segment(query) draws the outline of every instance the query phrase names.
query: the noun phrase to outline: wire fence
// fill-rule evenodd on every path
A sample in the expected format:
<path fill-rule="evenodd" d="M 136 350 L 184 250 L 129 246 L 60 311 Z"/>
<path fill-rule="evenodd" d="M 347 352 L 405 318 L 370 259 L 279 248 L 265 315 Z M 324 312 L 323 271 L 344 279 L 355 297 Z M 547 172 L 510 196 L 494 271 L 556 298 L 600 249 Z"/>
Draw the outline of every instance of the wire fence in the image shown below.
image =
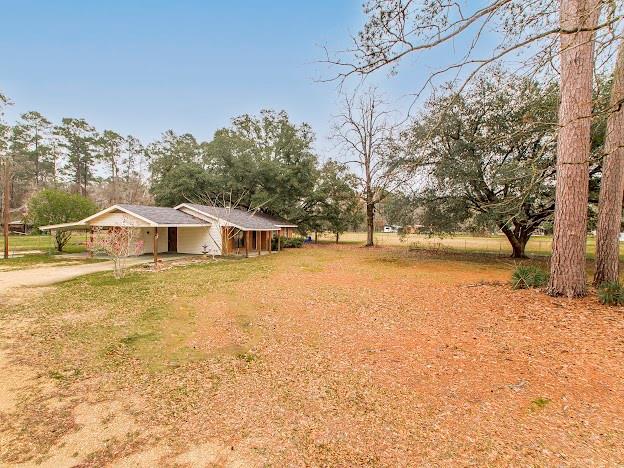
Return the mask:
<path fill-rule="evenodd" d="M 396 233 L 389 233 L 375 232 L 374 239 L 377 246 L 402 246 L 412 249 L 419 249 L 437 251 L 446 251 L 462 253 L 479 253 L 507 257 L 512 254 L 512 247 L 505 236 L 491 236 L 487 237 L 479 236 L 460 235 L 440 237 L 436 237 L 419 234 L 400 235 Z M 526 245 L 525 254 L 534 257 L 550 257 L 552 253 L 552 238 L 548 236 L 533 236 Z M 341 235 L 342 242 L 365 242 L 367 233 L 359 232 L 351 232 Z M 587 243 L 587 258 L 593 258 L 595 251 L 595 240 L 594 236 L 588 236 Z M 624 244 L 620 242 L 620 254 L 624 259 Z"/>
<path fill-rule="evenodd" d="M 50 235 L 29 235 L 11 234 L 9 237 L 9 257 L 20 257 L 25 255 L 38 254 L 50 254 L 55 252 L 54 238 Z M 84 250 L 86 238 L 84 234 L 80 233 L 73 233 L 67 245 L 65 250 L 72 253 Z M 4 250 L 4 237 L 0 233 L 0 249 Z"/>

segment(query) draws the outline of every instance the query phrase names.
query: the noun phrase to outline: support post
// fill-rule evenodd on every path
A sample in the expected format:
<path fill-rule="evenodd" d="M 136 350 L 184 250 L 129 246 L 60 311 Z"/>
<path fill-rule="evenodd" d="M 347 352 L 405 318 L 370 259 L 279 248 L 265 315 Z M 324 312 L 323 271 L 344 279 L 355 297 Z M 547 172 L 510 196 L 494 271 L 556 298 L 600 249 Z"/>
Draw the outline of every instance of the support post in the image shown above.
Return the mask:
<path fill-rule="evenodd" d="M 153 250 L 154 266 L 155 270 L 158 269 L 158 236 L 159 238 L 158 231 L 158 227 L 154 227 L 153 242 Z"/>
<path fill-rule="evenodd" d="M 277 249 L 278 252 L 281 251 L 281 231 L 278 231 Z"/>
<path fill-rule="evenodd" d="M 262 231 L 256 231 L 256 246 L 258 253 L 259 257 L 261 254 L 261 243 Z"/>
<path fill-rule="evenodd" d="M 247 259 L 249 256 L 249 242 L 250 240 L 249 231 L 244 231 L 244 237 L 245 251 L 245 255 Z"/>
<path fill-rule="evenodd" d="M 11 170 L 9 158 L 7 156 L 4 160 L 4 179 L 2 211 L 3 215 L 3 230 L 4 252 L 4 257 L 6 260 L 9 256 L 9 236 L 10 214 L 11 177 Z"/>
<path fill-rule="evenodd" d="M 94 234 L 94 230 L 92 226 L 89 229 L 89 237 L 91 248 L 89 252 L 89 257 L 93 258 L 93 248 Z"/>

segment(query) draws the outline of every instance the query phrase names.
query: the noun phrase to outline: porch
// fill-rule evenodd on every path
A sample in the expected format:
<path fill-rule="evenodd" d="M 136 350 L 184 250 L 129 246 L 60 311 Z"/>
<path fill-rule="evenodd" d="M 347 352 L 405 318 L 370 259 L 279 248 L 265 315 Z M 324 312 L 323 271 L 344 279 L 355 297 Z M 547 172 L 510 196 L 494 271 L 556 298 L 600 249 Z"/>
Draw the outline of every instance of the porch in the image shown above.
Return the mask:
<path fill-rule="evenodd" d="M 229 226 L 221 228 L 222 250 L 221 255 L 226 256 L 237 255 L 235 256 L 253 257 L 276 252 L 281 250 L 280 240 L 277 229 L 269 230 L 247 230 L 235 227 Z M 273 249 L 273 241 L 274 235 L 277 240 L 276 248 Z"/>

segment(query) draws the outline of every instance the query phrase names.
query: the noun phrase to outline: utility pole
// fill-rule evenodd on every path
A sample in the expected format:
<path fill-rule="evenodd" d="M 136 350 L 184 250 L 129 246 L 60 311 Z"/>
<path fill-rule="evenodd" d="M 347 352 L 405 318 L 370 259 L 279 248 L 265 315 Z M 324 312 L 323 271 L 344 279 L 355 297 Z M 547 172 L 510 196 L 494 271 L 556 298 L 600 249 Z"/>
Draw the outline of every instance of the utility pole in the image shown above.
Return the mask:
<path fill-rule="evenodd" d="M 9 256 L 9 235 L 10 213 L 10 204 L 11 182 L 11 174 L 10 159 L 6 157 L 3 162 L 3 201 L 3 226 L 4 248 L 4 257 L 6 260 Z"/>

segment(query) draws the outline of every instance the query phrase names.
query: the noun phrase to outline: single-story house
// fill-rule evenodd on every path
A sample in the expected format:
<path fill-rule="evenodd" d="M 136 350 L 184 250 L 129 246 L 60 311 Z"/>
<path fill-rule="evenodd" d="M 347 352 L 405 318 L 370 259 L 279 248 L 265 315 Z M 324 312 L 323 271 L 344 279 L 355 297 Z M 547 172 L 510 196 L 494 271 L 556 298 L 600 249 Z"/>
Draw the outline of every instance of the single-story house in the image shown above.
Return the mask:
<path fill-rule="evenodd" d="M 117 227 L 126 227 L 138 230 L 138 240 L 143 240 L 143 254 L 152 253 L 156 262 L 160 253 L 170 252 L 192 254 L 228 255 L 272 252 L 272 236 L 278 236 L 283 228 L 296 228 L 295 224 L 279 218 L 280 225 L 275 224 L 276 219 L 260 212 L 249 211 L 237 208 L 227 208 L 187 203 L 183 203 L 173 208 L 123 204 L 116 204 L 82 220 L 74 222 L 40 227 L 41 230 L 80 230 L 88 232 L 98 228 Z M 278 239 L 277 250 L 281 247 Z"/>

